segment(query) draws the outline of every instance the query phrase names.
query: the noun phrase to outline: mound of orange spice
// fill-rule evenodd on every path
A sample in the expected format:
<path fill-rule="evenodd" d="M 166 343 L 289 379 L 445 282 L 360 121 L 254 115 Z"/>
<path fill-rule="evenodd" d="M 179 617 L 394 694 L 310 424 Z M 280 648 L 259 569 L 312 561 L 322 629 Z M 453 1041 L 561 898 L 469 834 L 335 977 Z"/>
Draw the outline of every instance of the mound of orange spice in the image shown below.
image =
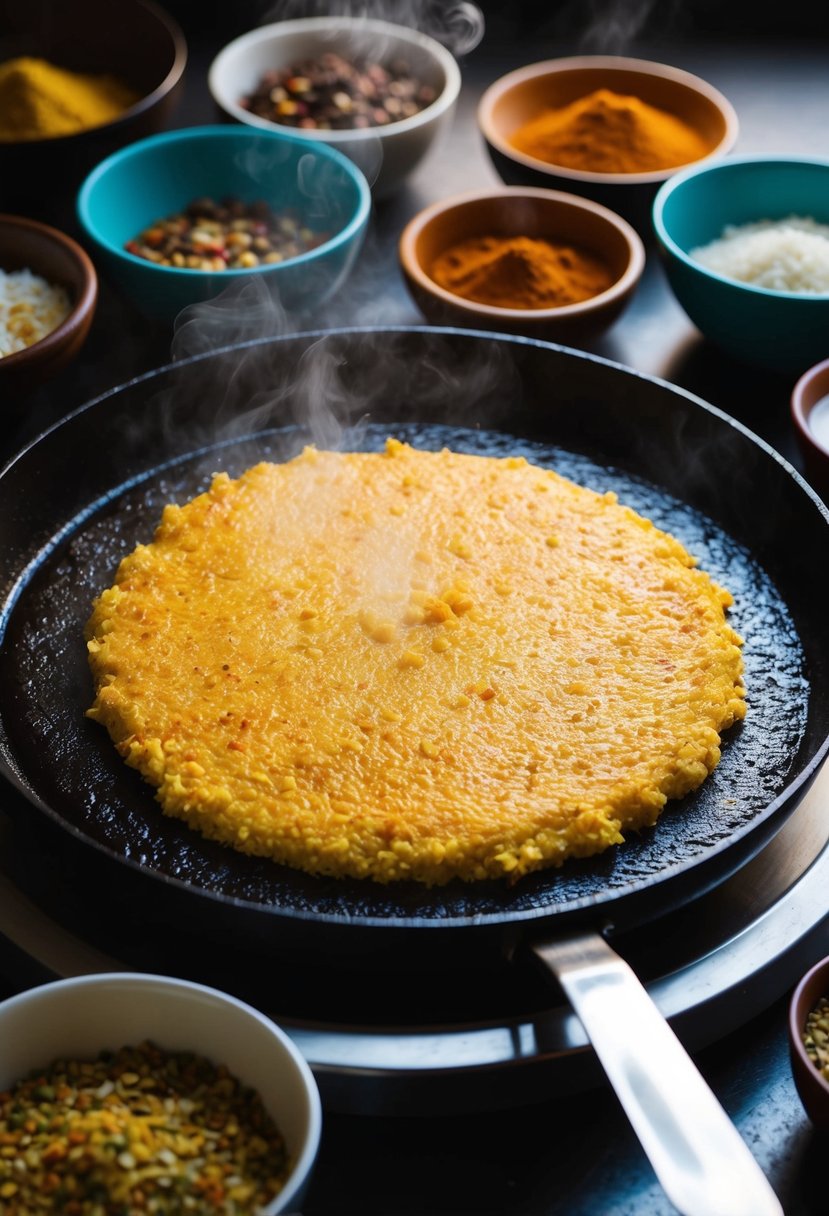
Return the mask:
<path fill-rule="evenodd" d="M 573 169 L 604 173 L 640 173 L 672 168 L 700 159 L 710 150 L 703 137 L 683 120 L 634 96 L 618 94 L 608 88 L 601 88 L 562 107 L 548 109 L 513 132 L 510 141 L 517 150 L 549 163 Z"/>
<path fill-rule="evenodd" d="M 614 280 L 610 269 L 595 255 L 573 246 L 525 236 L 504 237 L 487 235 L 468 239 L 452 246 L 441 253 L 431 266 L 431 277 L 444 289 L 467 299 L 495 307 L 524 310 L 554 308 L 588 299 L 609 288 Z"/>

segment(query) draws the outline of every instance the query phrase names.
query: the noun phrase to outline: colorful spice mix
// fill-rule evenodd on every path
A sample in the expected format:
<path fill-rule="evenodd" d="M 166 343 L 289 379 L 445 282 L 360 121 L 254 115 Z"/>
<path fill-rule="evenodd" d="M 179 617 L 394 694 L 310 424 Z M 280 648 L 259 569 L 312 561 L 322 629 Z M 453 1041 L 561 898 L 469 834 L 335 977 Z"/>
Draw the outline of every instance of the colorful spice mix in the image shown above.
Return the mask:
<path fill-rule="evenodd" d="M 823 997 L 808 1015 L 803 1035 L 803 1041 L 807 1054 L 824 1078 L 829 1082 L 829 998 Z"/>
<path fill-rule="evenodd" d="M 413 77 L 407 61 L 395 60 L 386 65 L 364 60 L 349 61 L 337 53 L 328 52 L 315 59 L 306 59 L 285 68 L 264 73 L 253 93 L 240 99 L 240 105 L 257 116 L 279 124 L 306 129 L 341 130 L 379 127 L 411 117 L 436 100 L 437 90 Z"/>
<path fill-rule="evenodd" d="M 95 1061 L 59 1060 L 0 1094 L 0 1211 L 6 1216 L 34 1216 L 42 1212 L 71 1216 L 132 1216 L 139 1213 L 220 1213 L 224 1216 L 251 1216 L 278 1194 L 290 1169 L 284 1143 L 256 1092 L 242 1085 L 227 1069 L 193 1053 L 164 1051 L 150 1042 L 99 1055 Z"/>
<path fill-rule="evenodd" d="M 156 221 L 126 244 L 127 251 L 157 264 L 183 269 L 218 271 L 229 269 L 248 269 L 284 261 L 312 250 L 329 239 L 329 234 L 316 232 L 303 223 L 300 216 L 292 210 L 273 211 L 265 201 L 246 203 L 236 199 L 227 199 L 220 202 L 205 198 L 194 200 L 181 212 Z"/>

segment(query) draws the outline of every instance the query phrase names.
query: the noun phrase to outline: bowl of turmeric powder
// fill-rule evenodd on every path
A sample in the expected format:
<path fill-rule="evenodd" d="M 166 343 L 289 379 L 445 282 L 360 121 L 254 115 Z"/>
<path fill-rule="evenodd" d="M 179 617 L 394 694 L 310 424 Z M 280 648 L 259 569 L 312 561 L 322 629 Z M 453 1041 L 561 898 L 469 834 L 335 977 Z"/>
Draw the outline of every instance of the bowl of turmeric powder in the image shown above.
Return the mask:
<path fill-rule="evenodd" d="M 491 83 L 480 100 L 477 117 L 492 163 L 505 184 L 553 188 L 575 193 L 605 205 L 626 218 L 648 239 L 652 234 L 650 210 L 657 188 L 679 168 L 729 151 L 737 140 L 738 118 L 729 100 L 707 81 L 671 65 L 626 57 L 593 55 L 563 58 L 523 66 Z"/>
<path fill-rule="evenodd" d="M 577 345 L 590 341 L 613 323 L 631 299 L 644 269 L 645 253 L 641 238 L 627 221 L 601 205 L 574 195 L 535 187 L 503 187 L 464 193 L 432 204 L 410 220 L 401 234 L 398 250 L 401 269 L 412 298 L 429 321 L 518 334 Z"/>
<path fill-rule="evenodd" d="M 111 0 L 73 0 L 72 4 L 28 5 L 0 0 L 0 208 L 62 225 L 71 215 L 77 189 L 87 172 L 104 157 L 128 143 L 164 128 L 180 96 L 187 57 L 186 41 L 177 21 L 151 0 L 119 0 L 114 20 Z"/>

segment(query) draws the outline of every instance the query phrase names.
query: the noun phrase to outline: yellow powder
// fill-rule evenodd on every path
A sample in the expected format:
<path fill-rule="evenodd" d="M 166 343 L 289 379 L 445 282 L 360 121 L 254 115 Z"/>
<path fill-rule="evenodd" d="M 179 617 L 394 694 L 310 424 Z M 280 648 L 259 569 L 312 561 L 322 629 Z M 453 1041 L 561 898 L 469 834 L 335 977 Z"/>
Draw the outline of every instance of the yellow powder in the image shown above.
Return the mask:
<path fill-rule="evenodd" d="M 69 135 L 110 122 L 139 100 L 140 95 L 112 75 L 86 75 L 60 68 L 40 58 L 19 57 L 0 64 L 0 140 L 17 142 Z"/>

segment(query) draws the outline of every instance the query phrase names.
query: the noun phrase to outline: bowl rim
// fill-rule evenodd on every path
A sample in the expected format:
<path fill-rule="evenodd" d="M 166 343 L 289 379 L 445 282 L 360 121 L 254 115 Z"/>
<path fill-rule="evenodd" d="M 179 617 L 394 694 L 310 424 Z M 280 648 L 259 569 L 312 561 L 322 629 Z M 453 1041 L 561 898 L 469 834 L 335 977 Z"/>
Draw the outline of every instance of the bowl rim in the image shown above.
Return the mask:
<path fill-rule="evenodd" d="M 489 144 L 507 158 L 528 168 L 560 178 L 586 183 L 625 186 L 660 184 L 683 166 L 635 173 L 605 173 L 556 165 L 518 150 L 501 135 L 492 118 L 495 103 L 515 87 L 537 77 L 558 75 L 564 72 L 590 69 L 619 70 L 672 81 L 707 99 L 718 109 L 724 120 L 725 130 L 722 138 L 707 154 L 691 164 L 699 164 L 729 151 L 735 144 L 739 131 L 739 119 L 734 107 L 721 91 L 704 79 L 686 70 L 658 61 L 625 56 L 596 54 L 553 58 L 522 66 L 507 73 L 491 83 L 479 99 L 476 116 L 479 128 Z"/>
<path fill-rule="evenodd" d="M 285 1054 L 289 1057 L 301 1080 L 308 1106 L 308 1124 L 302 1148 L 295 1160 L 285 1186 L 261 1211 L 263 1216 L 273 1216 L 286 1210 L 288 1205 L 307 1180 L 318 1153 L 322 1129 L 322 1105 L 318 1085 L 309 1064 L 298 1047 L 282 1027 L 258 1009 L 230 993 L 213 986 L 161 973 L 133 971 L 107 971 L 81 974 L 35 985 L 0 1001 L 0 1024 L 5 1011 L 36 1002 L 50 1000 L 55 993 L 59 1000 L 61 992 L 86 988 L 106 989 L 110 985 L 127 986 L 156 992 L 164 990 L 185 992 L 194 996 L 207 996 L 216 1003 L 234 1008 L 260 1023 L 280 1045 Z"/>
<path fill-rule="evenodd" d="M 818 400 L 829 395 L 829 356 L 827 358 L 813 365 L 800 375 L 793 388 L 790 397 L 790 411 L 793 422 L 801 437 L 801 441 L 806 443 L 829 460 L 829 444 L 821 443 L 810 426 L 809 416 L 817 401 L 807 409 L 805 402 L 806 393 L 818 379 L 826 378 L 826 391 Z"/>
<path fill-rule="evenodd" d="M 136 5 L 152 14 L 170 35 L 173 48 L 173 61 L 166 75 L 152 91 L 144 95 L 108 122 L 98 124 L 64 135 L 24 140 L 0 140 L 0 150 L 27 147 L 42 148 L 46 151 L 69 141 L 104 131 L 116 130 L 151 108 L 174 89 L 182 77 L 188 61 L 188 45 L 182 28 L 176 19 L 164 8 L 153 0 L 132 0 Z"/>
<path fill-rule="evenodd" d="M 829 171 L 829 159 L 772 153 L 721 157 L 711 161 L 700 161 L 679 171 L 664 183 L 657 192 L 652 205 L 652 222 L 657 239 L 665 252 L 702 277 L 738 290 L 743 290 L 756 296 L 799 301 L 801 307 L 817 304 L 825 304 L 829 298 L 829 290 L 822 292 L 797 292 L 768 288 L 726 276 L 710 268 L 690 256 L 673 238 L 665 225 L 664 212 L 666 204 L 671 195 L 688 181 L 704 174 L 727 173 L 751 165 L 768 167 L 791 165 L 808 165 Z"/>
<path fill-rule="evenodd" d="M 445 84 L 436 99 L 416 114 L 381 127 L 339 130 L 302 129 L 302 138 L 333 145 L 360 143 L 373 139 L 384 139 L 416 129 L 439 117 L 451 108 L 460 93 L 461 77 L 459 65 L 451 52 L 435 39 L 419 30 L 380 19 L 331 14 L 331 15 L 272 22 L 241 34 L 223 47 L 210 64 L 207 75 L 208 90 L 218 106 L 242 124 L 259 129 L 295 132 L 299 130 L 252 114 L 217 88 L 217 80 L 226 63 L 252 46 L 264 41 L 280 42 L 282 35 L 307 33 L 311 34 L 335 31 L 363 31 L 393 37 L 422 49 L 431 55 L 443 69 Z"/>
<path fill-rule="evenodd" d="M 215 275 L 228 282 L 262 272 L 273 273 L 321 259 L 351 241 L 368 222 L 371 208 L 371 193 L 365 176 L 356 164 L 336 149 L 325 145 L 314 144 L 287 130 L 255 130 L 239 125 L 218 124 L 179 128 L 150 136 L 117 150 L 96 165 L 81 183 L 76 200 L 76 212 L 84 231 L 103 249 L 128 263 L 176 278 Z M 353 213 L 344 227 L 320 245 L 281 262 L 247 268 L 225 269 L 218 271 L 160 265 L 135 255 L 115 244 L 100 234 L 89 213 L 89 196 L 99 182 L 114 166 L 138 157 L 159 146 L 214 138 L 231 140 L 246 139 L 263 139 L 294 145 L 329 159 L 343 170 L 357 189 L 357 202 Z"/>
<path fill-rule="evenodd" d="M 825 973 L 826 989 L 825 995 L 829 996 L 829 955 L 817 961 L 801 978 L 795 987 L 789 1000 L 788 1025 L 790 1046 L 806 1069 L 806 1075 L 813 1079 L 829 1100 L 829 1081 L 821 1073 L 807 1054 L 802 1038 L 802 1027 L 799 1012 L 807 988 L 819 974 Z"/>
<path fill-rule="evenodd" d="M 21 350 L 10 353 L 0 358 L 0 379 L 4 368 L 17 368 L 53 353 L 90 318 L 96 306 L 98 293 L 98 283 L 97 274 L 92 260 L 82 247 L 70 236 L 49 224 L 24 216 L 0 212 L 0 225 L 32 231 L 37 233 L 50 243 L 61 247 L 81 269 L 83 284 L 76 299 L 66 317 L 54 328 L 37 341 Z M 48 278 L 40 270 L 29 267 L 32 273 L 42 278 Z"/>
<path fill-rule="evenodd" d="M 484 318 L 523 321 L 576 318 L 592 311 L 631 290 L 642 276 L 646 260 L 644 244 L 636 231 L 625 219 L 606 207 L 587 198 L 541 187 L 503 186 L 466 191 L 435 202 L 419 212 L 405 225 L 398 242 L 398 257 L 406 272 L 427 292 L 447 303 Z M 415 254 L 416 240 L 425 227 L 437 216 L 478 201 L 500 198 L 527 198 L 560 203 L 573 210 L 589 212 L 622 235 L 629 251 L 629 262 L 623 274 L 604 290 L 582 301 L 549 308 L 529 309 L 515 309 L 485 304 L 465 298 L 442 287 L 426 272 Z"/>

